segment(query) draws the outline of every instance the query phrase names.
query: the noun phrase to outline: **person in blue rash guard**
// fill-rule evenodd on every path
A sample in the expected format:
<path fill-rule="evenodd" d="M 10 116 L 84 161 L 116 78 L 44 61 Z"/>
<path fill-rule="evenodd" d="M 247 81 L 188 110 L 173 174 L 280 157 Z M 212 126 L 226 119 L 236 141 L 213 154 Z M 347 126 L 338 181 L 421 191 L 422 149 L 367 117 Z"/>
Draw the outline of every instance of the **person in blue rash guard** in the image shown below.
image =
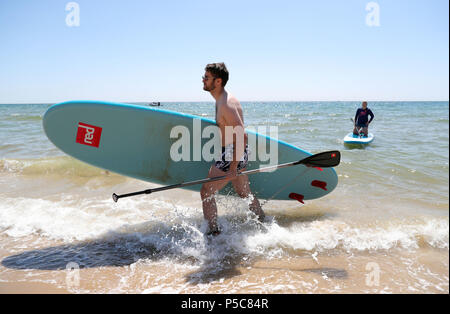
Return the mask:
<path fill-rule="evenodd" d="M 359 131 L 358 130 L 362 129 L 363 134 L 367 137 L 368 135 L 368 127 L 374 118 L 374 115 L 372 111 L 368 108 L 367 107 L 367 103 L 368 102 L 364 101 L 361 108 L 358 108 L 354 119 L 354 125 L 353 134 L 355 135 L 359 135 Z M 370 119 L 369 121 L 369 117 L 370 115 Z"/>

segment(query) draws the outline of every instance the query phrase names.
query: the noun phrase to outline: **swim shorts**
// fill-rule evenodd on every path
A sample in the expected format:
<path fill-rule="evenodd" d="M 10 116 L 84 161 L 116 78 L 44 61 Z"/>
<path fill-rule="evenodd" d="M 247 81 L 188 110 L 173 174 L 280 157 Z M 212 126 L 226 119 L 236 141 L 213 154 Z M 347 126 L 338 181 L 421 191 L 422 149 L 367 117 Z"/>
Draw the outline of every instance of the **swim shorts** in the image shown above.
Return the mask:
<path fill-rule="evenodd" d="M 233 158 L 233 144 L 231 144 L 224 147 L 222 147 L 222 151 L 221 160 L 215 162 L 215 167 L 220 170 L 226 172 L 228 172 L 230 168 L 231 162 Z M 239 171 L 246 168 L 248 164 L 248 151 L 249 153 L 248 145 L 246 145 L 243 156 L 238 164 L 237 169 Z"/>

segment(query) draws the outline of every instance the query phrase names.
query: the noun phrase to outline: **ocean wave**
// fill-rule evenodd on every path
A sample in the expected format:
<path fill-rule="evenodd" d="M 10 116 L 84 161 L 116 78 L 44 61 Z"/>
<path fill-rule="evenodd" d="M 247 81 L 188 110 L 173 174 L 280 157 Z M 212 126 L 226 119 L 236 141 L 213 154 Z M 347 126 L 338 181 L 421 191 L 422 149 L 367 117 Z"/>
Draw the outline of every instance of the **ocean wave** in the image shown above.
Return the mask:
<path fill-rule="evenodd" d="M 87 164 L 70 157 L 64 156 L 60 156 L 56 157 L 50 157 L 34 159 L 0 159 L 0 173 L 8 173 L 19 174 L 25 176 L 59 175 L 66 177 L 70 176 L 83 177 L 94 177 L 109 174 L 107 171 Z"/>
<path fill-rule="evenodd" d="M 41 121 L 42 119 L 42 115 L 31 115 L 13 114 L 9 114 L 11 115 L 4 116 L 3 119 L 9 121 Z"/>
<path fill-rule="evenodd" d="M 295 250 L 317 251 L 321 252 L 329 250 L 340 249 L 347 251 L 353 251 L 388 250 L 396 248 L 411 249 L 416 249 L 420 247 L 427 246 L 442 249 L 448 249 L 449 245 L 448 220 L 434 219 L 430 219 L 417 223 L 413 223 L 403 222 L 396 225 L 371 227 L 363 226 L 351 226 L 349 223 L 330 220 L 320 221 L 316 221 L 305 224 L 297 224 L 289 228 L 283 228 L 275 224 L 270 227 L 271 231 L 266 234 L 262 233 L 250 238 L 248 243 L 253 246 L 265 247 L 269 246 L 289 248 Z"/>
<path fill-rule="evenodd" d="M 445 124 L 447 124 L 448 127 L 449 120 L 447 116 L 447 118 L 443 117 L 436 119 L 434 122 Z"/>
<path fill-rule="evenodd" d="M 130 250 L 138 249 L 143 246 L 152 248 L 153 253 L 166 257 L 197 262 L 213 259 L 221 260 L 238 256 L 263 256 L 267 258 L 275 258 L 285 256 L 299 256 L 316 252 L 351 251 L 383 251 L 395 249 L 413 250 L 425 247 L 449 250 L 449 229 L 448 218 L 416 217 L 409 219 L 371 224 L 353 222 L 337 219 L 328 219 L 319 217 L 310 221 L 298 221 L 297 217 L 284 217 L 288 222 L 278 223 L 278 218 L 270 217 L 264 225 L 259 224 L 246 208 L 246 202 L 234 203 L 218 219 L 223 233 L 216 238 L 215 248 L 208 247 L 204 234 L 207 228 L 202 215 L 201 207 L 191 207 L 159 199 L 137 198 L 124 200 L 120 203 L 113 203 L 111 199 L 80 198 L 64 193 L 59 201 L 25 198 L 3 198 L 0 203 L 0 227 L 1 233 L 13 238 L 34 235 L 42 236 L 71 243 L 75 241 L 92 241 L 125 243 Z"/>
<path fill-rule="evenodd" d="M 3 151 L 10 150 L 14 150 L 18 151 L 22 148 L 17 144 L 0 144 L 0 152 Z"/>

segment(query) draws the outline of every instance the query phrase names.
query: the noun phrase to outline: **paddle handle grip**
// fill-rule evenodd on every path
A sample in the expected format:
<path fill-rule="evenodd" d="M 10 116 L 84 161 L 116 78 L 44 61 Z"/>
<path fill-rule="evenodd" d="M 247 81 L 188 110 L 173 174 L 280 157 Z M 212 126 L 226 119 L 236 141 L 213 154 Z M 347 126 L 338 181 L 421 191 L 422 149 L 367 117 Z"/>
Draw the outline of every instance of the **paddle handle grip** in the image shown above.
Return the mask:
<path fill-rule="evenodd" d="M 130 193 L 126 194 L 118 195 L 115 193 L 113 193 L 112 197 L 115 203 L 120 198 L 133 196 L 145 194 L 152 194 L 150 193 L 179 188 L 206 183 L 214 181 L 222 180 L 232 178 L 227 175 L 224 175 L 224 176 L 209 178 L 182 183 L 151 189 Z M 245 173 L 238 173 L 237 176 L 244 174 Z"/>
<path fill-rule="evenodd" d="M 144 194 L 149 194 L 153 192 L 151 191 L 153 190 L 149 189 L 147 190 L 136 192 L 126 194 L 118 195 L 115 193 L 112 194 L 112 199 L 113 197 L 114 202 L 117 202 L 119 198 L 126 197 L 134 196 Z"/>

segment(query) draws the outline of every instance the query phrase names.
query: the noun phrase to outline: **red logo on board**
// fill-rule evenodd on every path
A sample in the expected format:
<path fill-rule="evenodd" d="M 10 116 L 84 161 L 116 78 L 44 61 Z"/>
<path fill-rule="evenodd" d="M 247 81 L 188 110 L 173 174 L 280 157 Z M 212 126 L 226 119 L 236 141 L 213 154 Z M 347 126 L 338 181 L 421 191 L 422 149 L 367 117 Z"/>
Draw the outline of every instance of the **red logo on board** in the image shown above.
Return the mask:
<path fill-rule="evenodd" d="M 79 122 L 78 127 L 76 139 L 76 143 L 82 144 L 95 147 L 99 147 L 100 140 L 102 131 L 102 128 L 100 127 L 95 126 Z"/>

